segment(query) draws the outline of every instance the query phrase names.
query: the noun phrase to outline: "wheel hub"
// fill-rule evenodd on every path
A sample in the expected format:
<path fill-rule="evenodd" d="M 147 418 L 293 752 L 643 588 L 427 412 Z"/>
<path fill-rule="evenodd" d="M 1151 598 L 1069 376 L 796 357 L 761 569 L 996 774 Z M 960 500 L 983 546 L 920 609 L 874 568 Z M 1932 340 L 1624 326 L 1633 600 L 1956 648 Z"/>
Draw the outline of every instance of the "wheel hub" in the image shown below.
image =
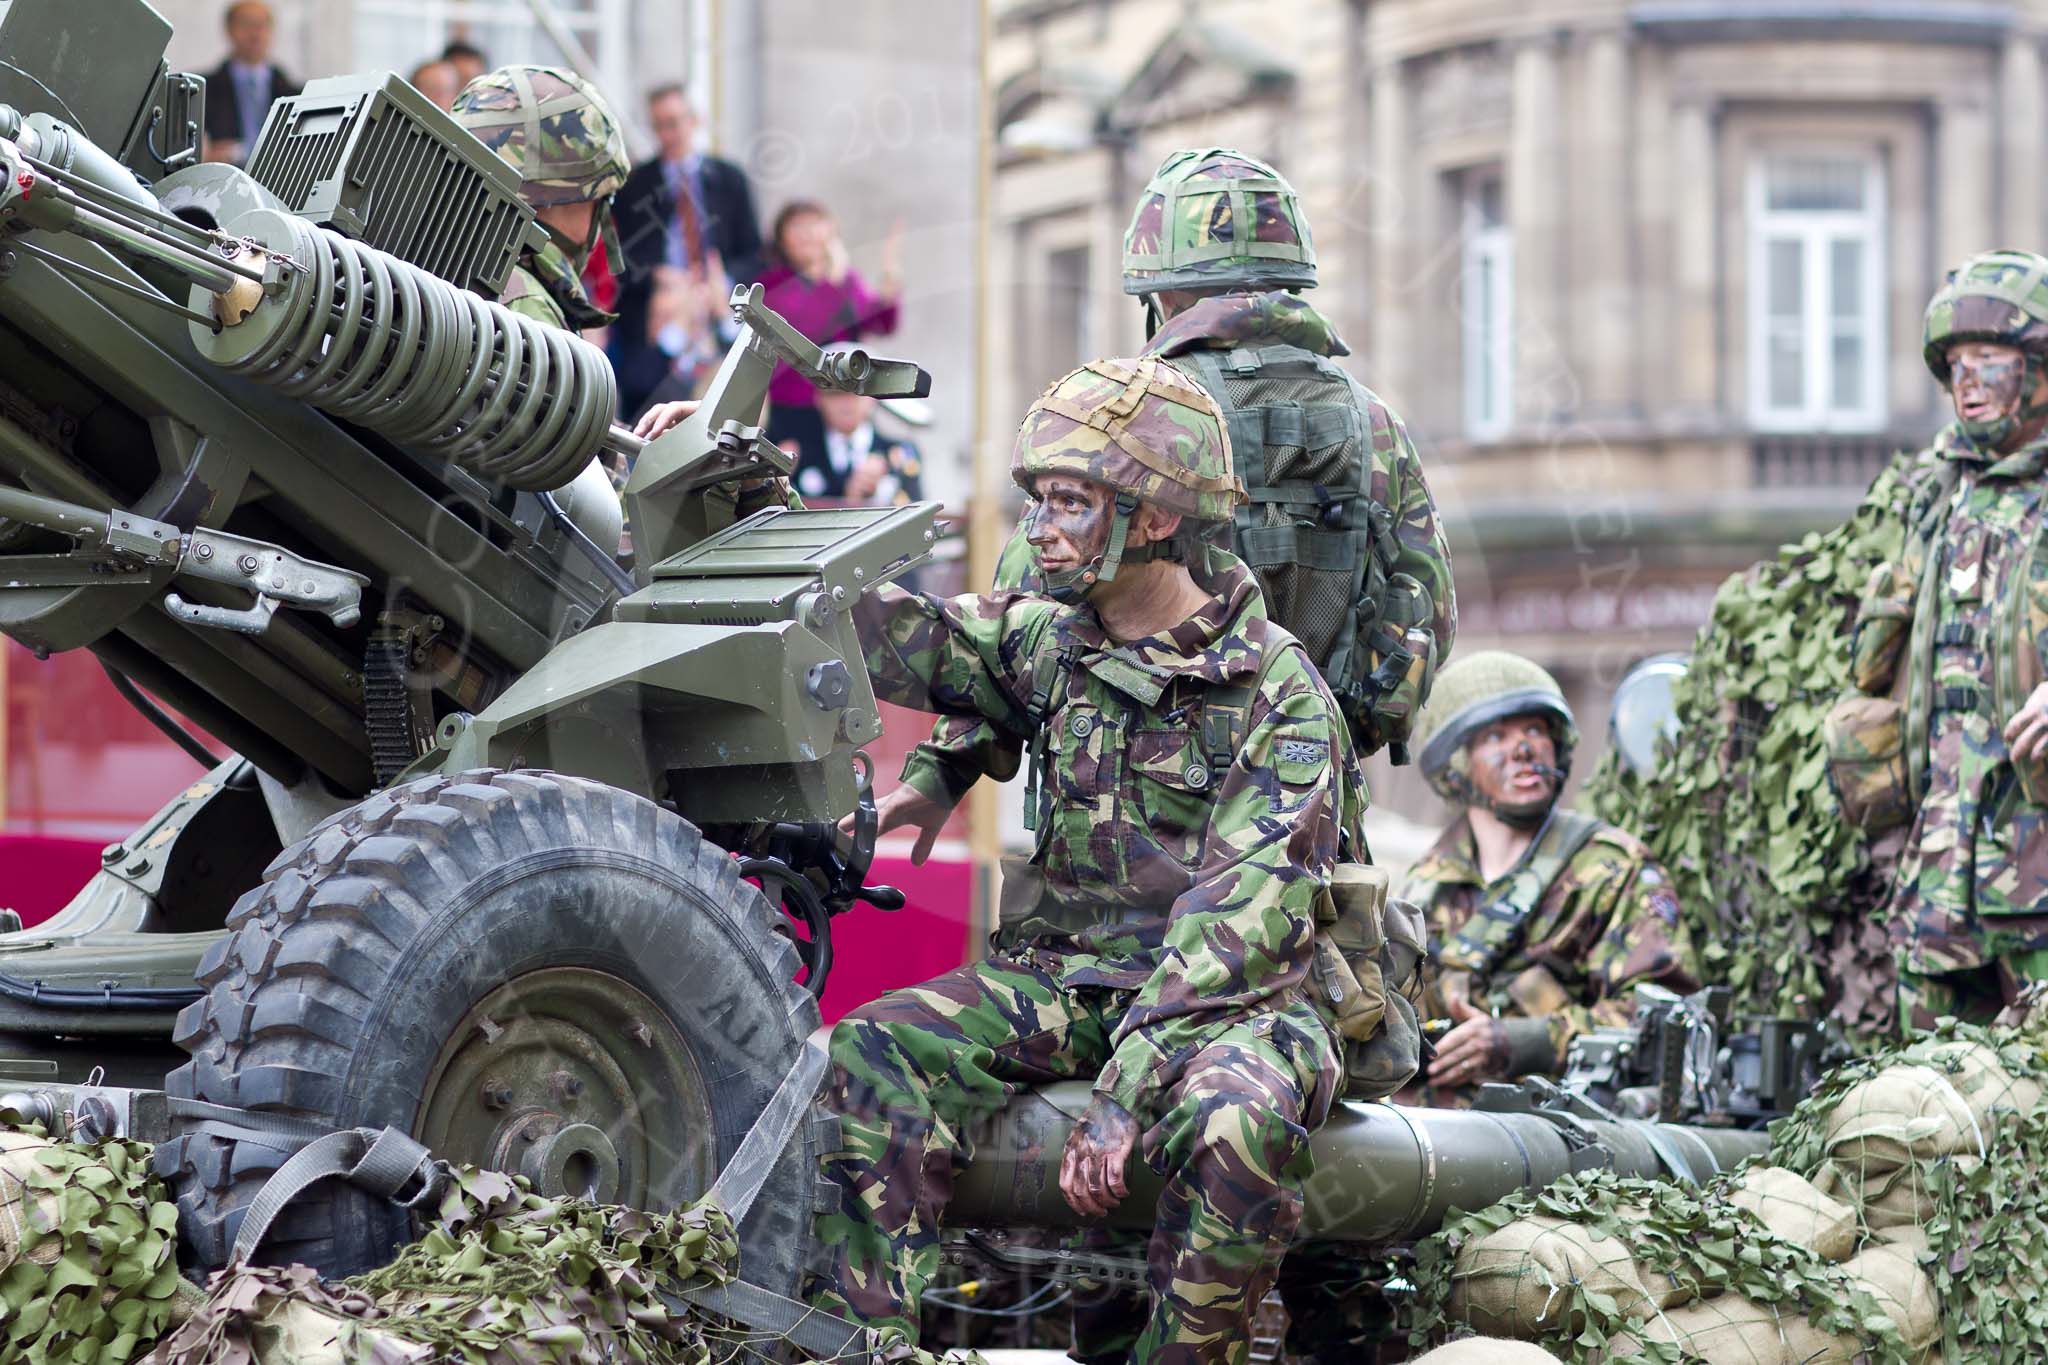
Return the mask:
<path fill-rule="evenodd" d="M 469 1011 L 442 1048 L 415 1125 L 415 1135 L 439 1155 L 526 1176 L 540 1194 L 667 1208 L 706 1189 L 716 1172 L 715 1132 L 705 1085 L 690 1051 L 673 1022 L 636 987 L 612 974 L 580 967 L 554 967 L 528 973 L 499 986 Z"/>

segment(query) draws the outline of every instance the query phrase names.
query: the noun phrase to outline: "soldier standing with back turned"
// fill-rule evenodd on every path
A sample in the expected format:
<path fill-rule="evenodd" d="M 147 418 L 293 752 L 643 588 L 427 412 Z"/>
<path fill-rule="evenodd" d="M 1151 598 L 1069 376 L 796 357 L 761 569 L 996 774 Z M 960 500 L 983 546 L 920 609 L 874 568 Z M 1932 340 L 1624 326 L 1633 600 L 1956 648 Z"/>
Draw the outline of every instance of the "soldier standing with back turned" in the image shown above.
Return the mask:
<path fill-rule="evenodd" d="M 1314 245 L 1294 189 L 1272 166 L 1229 148 L 1176 151 L 1164 160 L 1141 196 L 1125 238 L 1123 288 L 1145 303 L 1150 337 L 1146 352 L 1205 387 L 1226 414 L 1235 471 L 1249 498 L 1213 535 L 1251 566 L 1272 618 L 1300 640 L 1336 695 L 1357 755 L 1391 747 L 1398 761 L 1435 667 L 1451 650 L 1456 624 L 1449 553 L 1418 458 L 1401 420 L 1335 362 L 1349 351 L 1329 321 L 1297 293 L 1318 282 Z M 914 858 L 920 862 L 951 810 L 983 773 L 1006 781 L 1019 767 L 1017 744 L 985 722 L 943 718 L 906 764 L 902 784 L 879 802 L 882 830 L 911 825 L 921 830 Z M 1042 587 L 1021 525 L 1002 554 L 994 585 L 997 592 Z"/>

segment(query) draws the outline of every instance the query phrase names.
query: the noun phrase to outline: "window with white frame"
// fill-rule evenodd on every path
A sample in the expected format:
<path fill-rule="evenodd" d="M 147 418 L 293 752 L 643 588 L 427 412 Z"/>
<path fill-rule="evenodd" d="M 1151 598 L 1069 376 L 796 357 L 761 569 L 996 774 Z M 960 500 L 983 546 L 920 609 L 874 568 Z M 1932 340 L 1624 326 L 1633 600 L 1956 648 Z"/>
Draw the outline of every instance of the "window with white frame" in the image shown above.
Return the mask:
<path fill-rule="evenodd" d="M 1765 430 L 1864 431 L 1880 428 L 1887 418 L 1883 382 L 1885 197 L 1881 163 L 1873 152 L 1783 151 L 1761 156 L 1750 168 L 1750 404 L 1752 424 Z"/>
<path fill-rule="evenodd" d="M 492 66 L 521 62 L 566 66 L 569 59 L 542 23 L 529 0 L 356 0 L 356 65 L 363 70 L 390 69 L 404 75 L 441 52 L 449 41 L 460 39 L 480 49 Z M 622 92 L 632 89 L 629 13 L 632 0 L 549 0 L 545 7 L 596 64 L 591 74 L 601 91 Z"/>
<path fill-rule="evenodd" d="M 1513 417 L 1512 324 L 1513 243 L 1506 217 L 1502 177 L 1497 170 L 1489 169 L 1464 175 L 1461 188 L 1463 305 L 1462 310 L 1465 427 L 1473 440 L 1494 440 L 1506 435 Z"/>

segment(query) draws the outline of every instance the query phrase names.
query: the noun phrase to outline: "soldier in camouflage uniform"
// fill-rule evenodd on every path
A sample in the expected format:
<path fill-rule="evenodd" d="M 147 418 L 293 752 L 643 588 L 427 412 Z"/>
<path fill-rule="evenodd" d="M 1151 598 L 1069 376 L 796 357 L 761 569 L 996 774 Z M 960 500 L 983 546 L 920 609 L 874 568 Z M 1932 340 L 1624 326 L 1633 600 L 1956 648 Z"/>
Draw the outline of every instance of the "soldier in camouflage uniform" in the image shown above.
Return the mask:
<path fill-rule="evenodd" d="M 607 325 L 613 318 L 588 301 L 581 283 L 581 268 L 601 235 L 611 247 L 608 259 L 620 259 L 611 235 L 610 204 L 630 168 L 620 127 L 594 86 L 572 71 L 545 66 L 511 64 L 474 79 L 460 92 L 452 110 L 454 118 L 519 172 L 521 194 L 548 232 L 548 242 L 537 251 L 523 252 L 499 299 L 506 307 L 554 327 L 580 330 Z"/>
<path fill-rule="evenodd" d="M 1944 1014 L 1988 1021 L 2031 980 L 2048 976 L 2048 685 L 2041 680 L 2048 637 L 2048 546 L 2044 546 L 2044 470 L 2048 470 L 2048 259 L 2027 252 L 1997 251 L 1975 256 L 1953 272 L 1929 305 L 1923 329 L 1923 359 L 1953 400 L 1956 417 L 1923 453 L 1901 561 L 1879 569 L 1859 617 L 1853 674 L 1886 723 L 1873 760 L 1885 760 L 1903 789 L 1890 817 L 1911 820 L 1887 916 L 1900 954 L 1899 1006 L 1907 1028 L 1930 1028 Z"/>
<path fill-rule="evenodd" d="M 1272 167 L 1235 150 L 1187 149 L 1166 157 L 1142 196 L 1124 240 L 1124 290 L 1143 299 L 1152 328 L 1147 352 L 1204 385 L 1225 411 L 1236 469 L 1249 498 L 1218 535 L 1251 565 L 1276 620 L 1298 637 L 1331 684 L 1361 756 L 1391 744 L 1397 761 L 1436 664 L 1451 651 L 1456 622 L 1449 553 L 1414 446 L 1398 416 L 1335 362 L 1349 351 L 1328 320 L 1295 292 L 1317 283 L 1315 249 L 1293 187 Z M 921 832 L 914 856 L 920 862 L 951 810 L 984 772 L 1005 781 L 1018 770 L 1018 749 L 994 727 L 972 718 L 945 718 L 907 762 L 902 785 L 880 803 L 883 829 L 914 824 Z M 1002 552 L 995 591 L 1041 588 L 1022 525 Z"/>
<path fill-rule="evenodd" d="M 1452 1022 L 1427 1073 L 1428 1103 L 1458 1103 L 1464 1089 L 1486 1080 L 1562 1072 L 1570 1038 L 1590 1028 L 1626 1024 L 1633 1014 L 1633 987 L 1651 982 L 1682 994 L 1698 989 L 1698 964 L 1668 876 L 1637 838 L 1605 822 L 1557 806 L 1577 736 L 1572 714 L 1557 683 L 1539 665 L 1511 653 L 1488 651 L 1461 659 L 1443 670 L 1423 716 L 1421 763 L 1434 790 L 1464 810 L 1410 873 L 1402 895 L 1422 908 L 1429 924 L 1436 1013 Z"/>
<path fill-rule="evenodd" d="M 1044 579 L 1071 601 L 1014 593 L 944 600 L 889 591 L 864 598 L 855 613 L 879 697 L 911 707 L 984 718 L 1032 749 L 1030 820 L 1039 844 L 1028 866 L 1008 868 L 994 956 L 857 1010 L 832 1031 L 833 1103 L 843 1116 L 843 1149 L 827 1162 L 842 1202 L 819 1226 L 835 1264 L 816 1301 L 868 1323 L 916 1332 L 918 1299 L 938 1266 L 938 1227 L 975 1124 L 1024 1086 L 1093 1075 L 1094 1097 L 1063 1154 L 1061 1189 L 1077 1212 L 1096 1217 L 1122 1201 L 1134 1151 L 1168 1179 L 1150 1246 L 1150 1309 L 1135 1355 L 1142 1361 L 1243 1361 L 1257 1308 L 1299 1218 L 1308 1132 L 1326 1116 L 1340 1072 L 1329 1014 L 1306 994 L 1316 899 L 1338 858 L 1340 834 L 1357 841 L 1363 794 L 1334 700 L 1300 646 L 1266 619 L 1257 583 L 1243 564 L 1190 532 L 1227 516 L 1240 498 L 1218 406 L 1201 388 L 1155 358 L 1093 362 L 1056 383 L 1036 401 L 1018 433 L 1012 473 L 1037 499 L 1027 532 Z"/>

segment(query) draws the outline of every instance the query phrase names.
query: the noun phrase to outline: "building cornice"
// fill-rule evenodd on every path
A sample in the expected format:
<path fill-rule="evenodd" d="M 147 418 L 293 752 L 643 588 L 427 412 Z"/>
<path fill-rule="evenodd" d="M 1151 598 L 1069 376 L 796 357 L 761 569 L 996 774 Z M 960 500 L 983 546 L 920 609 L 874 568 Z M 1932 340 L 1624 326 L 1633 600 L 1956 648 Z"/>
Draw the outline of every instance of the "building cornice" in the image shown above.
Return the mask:
<path fill-rule="evenodd" d="M 1862 39 L 1992 45 L 2002 42 L 2018 24 L 2012 5 L 1981 0 L 1748 0 L 1737 7 L 1726 0 L 1638 0 L 1629 8 L 1629 22 L 1639 32 L 1673 42 L 1813 38 L 1841 41 Z"/>

